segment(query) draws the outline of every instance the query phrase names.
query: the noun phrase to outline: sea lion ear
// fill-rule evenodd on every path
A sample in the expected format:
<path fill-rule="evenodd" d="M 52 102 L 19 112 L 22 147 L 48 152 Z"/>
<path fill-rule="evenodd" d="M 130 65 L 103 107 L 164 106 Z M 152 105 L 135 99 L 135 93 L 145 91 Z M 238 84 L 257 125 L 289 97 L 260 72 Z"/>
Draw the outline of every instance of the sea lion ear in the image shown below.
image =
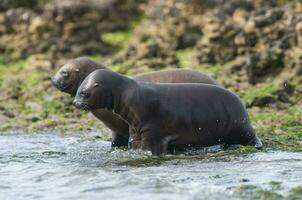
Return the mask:
<path fill-rule="evenodd" d="M 77 68 L 74 70 L 77 72 L 81 71 Z"/>
<path fill-rule="evenodd" d="M 97 87 L 99 84 L 98 83 L 94 83 L 94 87 Z"/>

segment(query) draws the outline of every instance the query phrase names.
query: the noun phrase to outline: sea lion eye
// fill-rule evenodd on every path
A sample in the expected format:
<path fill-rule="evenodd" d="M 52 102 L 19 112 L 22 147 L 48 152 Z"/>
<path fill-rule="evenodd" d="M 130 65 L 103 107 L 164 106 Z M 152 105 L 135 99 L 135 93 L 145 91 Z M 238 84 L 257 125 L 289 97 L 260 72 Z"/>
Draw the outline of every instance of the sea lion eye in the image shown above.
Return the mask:
<path fill-rule="evenodd" d="M 68 72 L 64 71 L 62 71 L 61 74 L 62 76 L 67 77 L 69 76 Z"/>
<path fill-rule="evenodd" d="M 80 95 L 82 96 L 80 97 L 87 98 L 91 95 L 85 91 L 81 91 Z"/>

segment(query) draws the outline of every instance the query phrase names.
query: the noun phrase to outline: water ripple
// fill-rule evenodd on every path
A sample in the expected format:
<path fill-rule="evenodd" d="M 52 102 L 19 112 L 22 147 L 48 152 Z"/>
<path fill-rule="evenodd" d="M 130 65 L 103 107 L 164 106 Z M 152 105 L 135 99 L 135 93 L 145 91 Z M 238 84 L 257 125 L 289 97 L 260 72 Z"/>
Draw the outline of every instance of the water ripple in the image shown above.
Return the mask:
<path fill-rule="evenodd" d="M 269 190 L 285 197 L 290 189 L 302 185 L 302 153 L 283 152 L 279 151 L 259 152 L 242 156 L 224 156 L 216 158 L 206 157 L 206 153 L 215 153 L 222 150 L 218 147 L 196 150 L 190 150 L 180 155 L 175 156 L 155 157 L 151 156 L 149 152 L 131 151 L 120 149 L 111 149 L 109 142 L 98 140 L 86 140 L 78 134 L 67 135 L 63 136 L 55 133 L 30 135 L 26 134 L 11 133 L 0 135 L 0 199 L 59 199 L 183 199 L 241 199 L 237 189 L 243 186 L 252 185 L 259 189 Z M 274 189 L 271 183 L 278 183 L 278 189 Z M 200 159 L 193 156 L 201 154 Z M 191 155 L 193 159 L 188 159 Z"/>

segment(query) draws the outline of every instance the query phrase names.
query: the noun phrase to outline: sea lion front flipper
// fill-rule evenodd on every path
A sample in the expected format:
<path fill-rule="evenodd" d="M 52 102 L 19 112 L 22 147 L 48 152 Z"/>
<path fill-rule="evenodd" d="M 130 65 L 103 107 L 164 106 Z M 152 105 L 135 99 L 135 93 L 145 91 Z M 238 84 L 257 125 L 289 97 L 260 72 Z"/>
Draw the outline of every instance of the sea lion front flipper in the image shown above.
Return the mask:
<path fill-rule="evenodd" d="M 127 147 L 128 145 L 128 139 L 119 134 L 113 133 L 112 134 L 112 140 L 111 147 Z"/>

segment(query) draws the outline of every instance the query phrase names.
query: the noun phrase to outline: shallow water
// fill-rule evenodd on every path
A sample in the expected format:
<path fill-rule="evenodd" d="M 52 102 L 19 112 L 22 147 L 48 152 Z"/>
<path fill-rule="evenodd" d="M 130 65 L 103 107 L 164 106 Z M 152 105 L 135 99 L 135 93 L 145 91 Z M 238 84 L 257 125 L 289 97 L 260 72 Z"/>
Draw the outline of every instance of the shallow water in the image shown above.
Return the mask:
<path fill-rule="evenodd" d="M 263 190 L 272 190 L 277 194 L 286 197 L 290 189 L 302 185 L 302 153 L 280 152 L 259 152 L 246 155 L 199 159 L 184 159 L 185 155 L 161 162 L 156 165 L 143 165 L 144 159 L 152 158 L 145 153 L 121 150 L 110 150 L 110 143 L 102 140 L 82 138 L 80 134 L 66 135 L 52 134 L 0 134 L 0 200 L 13 199 L 109 199 L 195 199 L 243 199 L 240 188 L 246 185 L 252 185 Z M 141 161 L 139 166 L 132 164 Z"/>

